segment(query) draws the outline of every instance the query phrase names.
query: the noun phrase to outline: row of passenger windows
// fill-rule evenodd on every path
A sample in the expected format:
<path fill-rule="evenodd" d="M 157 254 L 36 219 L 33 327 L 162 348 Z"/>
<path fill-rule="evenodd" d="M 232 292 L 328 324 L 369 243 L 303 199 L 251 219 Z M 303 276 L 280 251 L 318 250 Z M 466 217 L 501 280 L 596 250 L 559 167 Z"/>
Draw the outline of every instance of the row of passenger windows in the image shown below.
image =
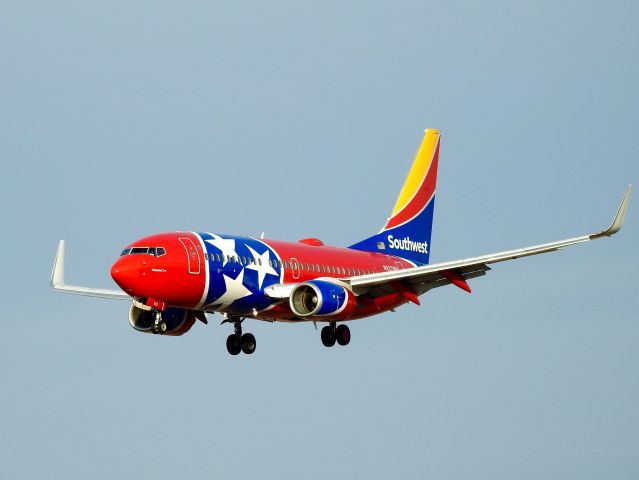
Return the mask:
<path fill-rule="evenodd" d="M 375 273 L 371 270 L 345 267 L 341 266 L 306 263 L 287 261 L 281 261 L 273 259 L 268 262 L 272 267 L 279 268 L 304 270 L 311 272 L 344 275 L 361 275 Z M 243 256 L 232 256 L 217 254 L 208 254 L 204 253 L 205 258 L 213 261 L 238 263 L 244 265 L 255 264 L 262 265 L 262 260 Z M 146 254 L 159 257 L 166 254 L 165 248 L 161 247 L 133 247 L 122 251 L 121 256 L 140 254 Z"/>
<path fill-rule="evenodd" d="M 133 248 L 122 250 L 121 256 L 133 254 L 147 254 L 158 257 L 166 254 L 165 248 L 161 247 L 133 247 Z"/>
<path fill-rule="evenodd" d="M 272 267 L 279 268 L 304 270 L 312 272 L 347 275 L 360 275 L 369 274 L 374 272 L 366 269 L 352 268 L 340 266 L 286 261 L 281 261 L 273 259 L 268 262 Z M 242 265 L 246 265 L 255 264 L 262 265 L 262 260 L 249 257 L 239 256 L 231 256 L 211 253 L 210 255 L 204 254 L 206 258 L 212 261 L 238 263 Z"/>

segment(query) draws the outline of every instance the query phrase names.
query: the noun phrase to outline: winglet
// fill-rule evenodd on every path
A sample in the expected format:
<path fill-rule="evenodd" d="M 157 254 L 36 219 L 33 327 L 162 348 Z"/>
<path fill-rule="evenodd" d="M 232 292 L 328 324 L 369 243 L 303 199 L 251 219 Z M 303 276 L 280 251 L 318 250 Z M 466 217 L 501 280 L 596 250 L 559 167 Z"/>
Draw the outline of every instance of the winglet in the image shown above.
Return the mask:
<path fill-rule="evenodd" d="M 626 190 L 612 223 L 609 228 L 603 231 L 590 235 L 590 239 L 600 238 L 604 236 L 611 236 L 615 234 L 620 231 L 623 226 L 626 214 L 629 206 L 632 190 L 632 185 L 629 185 Z"/>
<path fill-rule="evenodd" d="M 64 286 L 64 273 L 65 241 L 60 239 L 53 266 L 50 283 L 54 287 Z"/>

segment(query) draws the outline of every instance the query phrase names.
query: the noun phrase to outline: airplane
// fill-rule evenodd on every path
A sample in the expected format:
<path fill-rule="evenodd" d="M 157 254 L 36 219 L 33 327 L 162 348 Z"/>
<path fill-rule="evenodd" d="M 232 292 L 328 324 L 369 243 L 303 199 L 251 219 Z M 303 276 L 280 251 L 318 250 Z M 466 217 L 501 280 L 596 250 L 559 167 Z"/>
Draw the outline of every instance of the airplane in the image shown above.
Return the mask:
<path fill-rule="evenodd" d="M 207 313 L 221 313 L 224 323 L 233 324 L 234 330 L 227 338 L 226 345 L 229 355 L 252 354 L 257 349 L 254 334 L 243 332 L 242 323 L 246 318 L 273 322 L 303 322 L 324 323 L 320 337 L 325 347 L 350 344 L 351 334 L 346 322 L 390 311 L 410 302 L 420 306 L 419 296 L 435 288 L 452 285 L 470 293 L 469 280 L 485 275 L 495 263 L 559 250 L 566 247 L 614 235 L 622 228 L 631 197 L 632 185 L 628 186 L 611 225 L 607 229 L 591 234 L 534 246 L 463 259 L 429 264 L 440 142 L 440 131 L 427 129 L 391 214 L 381 231 L 346 248 L 325 245 L 318 238 L 305 238 L 296 242 L 291 242 L 207 232 L 174 232 L 151 235 L 135 241 L 125 247 L 111 269 L 111 277 L 122 290 L 110 290 L 67 285 L 64 280 L 65 241 L 59 241 L 50 283 L 55 292 L 132 301 L 129 313 L 129 324 L 137 331 L 178 337 L 189 331 L 198 320 L 207 325 Z"/>

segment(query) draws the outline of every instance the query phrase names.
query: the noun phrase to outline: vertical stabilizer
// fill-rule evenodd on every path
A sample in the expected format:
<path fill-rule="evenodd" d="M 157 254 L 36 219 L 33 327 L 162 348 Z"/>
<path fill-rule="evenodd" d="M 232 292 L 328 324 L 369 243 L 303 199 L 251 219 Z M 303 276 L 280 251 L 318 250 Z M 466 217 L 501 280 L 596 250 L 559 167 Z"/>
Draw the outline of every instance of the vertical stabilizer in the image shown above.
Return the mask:
<path fill-rule="evenodd" d="M 377 234 L 353 245 L 349 248 L 360 250 L 384 253 L 395 255 L 418 264 L 425 264 L 429 262 L 430 247 L 434 209 L 439 150 L 440 134 L 439 130 L 429 129 L 425 131 L 423 140 L 393 209 L 391 215 L 383 229 Z"/>

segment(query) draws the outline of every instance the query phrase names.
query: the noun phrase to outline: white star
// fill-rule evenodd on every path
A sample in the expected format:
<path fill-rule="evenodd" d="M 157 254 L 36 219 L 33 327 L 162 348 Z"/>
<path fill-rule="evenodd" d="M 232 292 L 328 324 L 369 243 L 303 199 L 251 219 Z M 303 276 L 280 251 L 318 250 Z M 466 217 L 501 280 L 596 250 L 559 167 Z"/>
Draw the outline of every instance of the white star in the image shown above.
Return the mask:
<path fill-rule="evenodd" d="M 214 234 L 210 234 L 214 239 L 205 241 L 209 243 L 222 252 L 222 257 L 223 265 L 227 264 L 227 258 L 231 256 L 236 256 L 235 245 L 235 239 L 225 239 L 219 236 Z"/>
<path fill-rule="evenodd" d="M 258 275 L 258 288 L 261 289 L 264 279 L 267 274 L 277 275 L 277 271 L 274 270 L 271 265 L 270 262 L 269 250 L 267 250 L 262 254 L 260 255 L 248 245 L 245 245 L 250 251 L 256 262 L 246 266 L 246 269 L 251 269 L 257 271 Z"/>
<path fill-rule="evenodd" d="M 222 275 L 225 283 L 226 289 L 224 294 L 213 302 L 219 309 L 230 305 L 235 301 L 250 295 L 253 293 L 243 285 L 244 269 L 242 269 L 236 279 L 234 279 L 226 275 Z"/>

